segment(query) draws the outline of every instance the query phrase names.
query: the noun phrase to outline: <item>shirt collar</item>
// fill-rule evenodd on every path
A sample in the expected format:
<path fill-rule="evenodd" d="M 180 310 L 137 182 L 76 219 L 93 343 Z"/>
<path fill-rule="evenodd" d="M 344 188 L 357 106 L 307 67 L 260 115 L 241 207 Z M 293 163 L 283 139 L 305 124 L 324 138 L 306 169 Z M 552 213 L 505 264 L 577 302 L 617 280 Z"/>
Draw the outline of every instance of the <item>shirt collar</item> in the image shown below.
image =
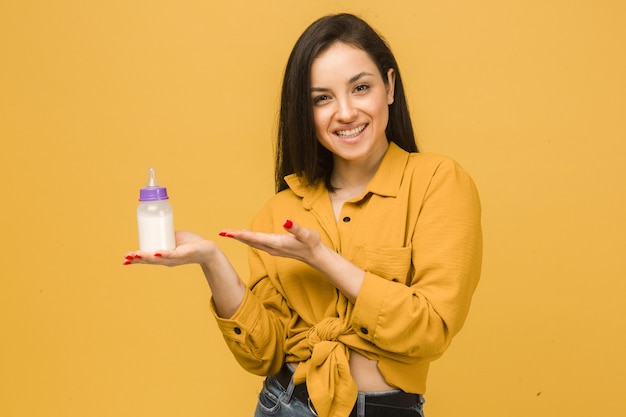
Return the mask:
<path fill-rule="evenodd" d="M 390 142 L 387 150 L 376 173 L 370 182 L 365 193 L 374 193 L 382 196 L 395 197 L 400 187 L 409 157 L 409 153 L 405 151 L 393 142 Z M 295 173 L 285 177 L 285 180 L 290 189 L 297 195 L 303 199 L 303 203 L 305 207 L 310 207 L 315 200 L 326 191 L 323 181 L 319 181 L 313 185 L 308 185 L 299 177 Z"/>
<path fill-rule="evenodd" d="M 366 191 L 383 196 L 393 197 L 397 196 L 404 174 L 410 154 L 391 141 L 385 155 L 376 173 L 370 182 Z"/>

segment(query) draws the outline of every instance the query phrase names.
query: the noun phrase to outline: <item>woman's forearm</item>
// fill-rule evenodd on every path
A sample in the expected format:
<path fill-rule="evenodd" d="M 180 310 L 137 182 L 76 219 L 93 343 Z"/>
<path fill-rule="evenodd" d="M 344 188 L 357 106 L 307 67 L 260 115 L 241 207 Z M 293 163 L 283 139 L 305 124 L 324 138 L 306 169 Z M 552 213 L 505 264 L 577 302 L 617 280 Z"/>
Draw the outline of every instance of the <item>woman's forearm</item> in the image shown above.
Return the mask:
<path fill-rule="evenodd" d="M 246 287 L 244 283 L 240 278 L 232 265 L 223 252 L 216 250 L 214 254 L 200 263 L 202 269 L 213 296 L 213 299 L 217 314 L 223 318 L 229 318 L 233 316 L 241 304 L 246 294 Z"/>
<path fill-rule="evenodd" d="M 340 291 L 354 304 L 362 285 L 365 278 L 366 272 L 350 262 L 342 256 L 325 245 L 321 244 L 312 260 L 308 262 L 310 266 L 317 269 L 327 277 L 339 291 Z"/>

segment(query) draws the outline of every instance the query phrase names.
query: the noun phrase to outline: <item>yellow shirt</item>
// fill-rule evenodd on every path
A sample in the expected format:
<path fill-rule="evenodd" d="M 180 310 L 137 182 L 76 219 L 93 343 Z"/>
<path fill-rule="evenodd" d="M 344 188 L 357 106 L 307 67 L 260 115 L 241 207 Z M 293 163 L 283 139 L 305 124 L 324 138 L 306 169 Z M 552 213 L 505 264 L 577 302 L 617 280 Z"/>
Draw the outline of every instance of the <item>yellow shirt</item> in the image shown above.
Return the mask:
<path fill-rule="evenodd" d="M 378 362 L 378 368 L 388 384 L 410 393 L 424 393 L 429 363 L 442 354 L 464 323 L 480 273 L 482 254 L 481 212 L 479 198 L 473 181 L 457 163 L 446 157 L 428 153 L 408 153 L 391 142 L 381 165 L 363 195 L 345 203 L 337 223 L 328 192 L 322 183 L 309 188 L 294 175 L 287 177 L 288 189 L 274 195 L 253 221 L 252 230 L 270 233 L 285 233 L 282 224 L 287 218 L 319 232 L 324 243 L 367 272 L 355 304 L 348 301 L 322 274 L 299 261 L 273 256 L 254 249 L 250 250 L 250 278 L 248 291 L 238 311 L 229 319 L 216 318 L 227 344 L 240 364 L 250 372 L 260 375 L 276 374 L 284 362 L 300 362 L 293 379 L 298 383 L 306 381 L 312 401 L 320 417 L 348 416 L 356 400 L 357 390 L 349 371 L 348 358 L 350 349 Z"/>

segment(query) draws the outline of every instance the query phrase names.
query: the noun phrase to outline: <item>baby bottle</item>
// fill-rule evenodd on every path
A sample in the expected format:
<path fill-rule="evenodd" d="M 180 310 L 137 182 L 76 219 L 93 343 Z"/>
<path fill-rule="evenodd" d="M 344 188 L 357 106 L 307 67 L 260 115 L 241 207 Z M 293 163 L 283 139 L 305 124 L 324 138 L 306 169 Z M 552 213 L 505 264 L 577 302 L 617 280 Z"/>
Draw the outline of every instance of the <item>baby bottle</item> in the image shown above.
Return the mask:
<path fill-rule="evenodd" d="M 139 204 L 137 208 L 137 220 L 138 226 L 139 246 L 141 251 L 171 250 L 175 248 L 174 226 L 173 219 L 173 209 L 168 200 L 167 191 L 165 187 L 160 187 L 156 177 L 155 169 L 151 167 L 148 171 L 148 180 L 145 187 L 140 189 Z"/>

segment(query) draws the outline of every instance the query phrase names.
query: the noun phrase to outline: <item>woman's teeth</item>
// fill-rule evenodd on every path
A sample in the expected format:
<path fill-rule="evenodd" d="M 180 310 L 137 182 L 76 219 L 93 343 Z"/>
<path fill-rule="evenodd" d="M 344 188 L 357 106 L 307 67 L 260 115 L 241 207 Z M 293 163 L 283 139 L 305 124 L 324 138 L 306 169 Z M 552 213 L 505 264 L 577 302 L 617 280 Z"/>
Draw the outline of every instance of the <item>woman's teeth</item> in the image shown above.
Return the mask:
<path fill-rule="evenodd" d="M 338 136 L 346 138 L 355 136 L 359 134 L 365 129 L 366 125 L 363 125 L 359 127 L 354 129 L 349 130 L 337 131 L 336 133 Z"/>

